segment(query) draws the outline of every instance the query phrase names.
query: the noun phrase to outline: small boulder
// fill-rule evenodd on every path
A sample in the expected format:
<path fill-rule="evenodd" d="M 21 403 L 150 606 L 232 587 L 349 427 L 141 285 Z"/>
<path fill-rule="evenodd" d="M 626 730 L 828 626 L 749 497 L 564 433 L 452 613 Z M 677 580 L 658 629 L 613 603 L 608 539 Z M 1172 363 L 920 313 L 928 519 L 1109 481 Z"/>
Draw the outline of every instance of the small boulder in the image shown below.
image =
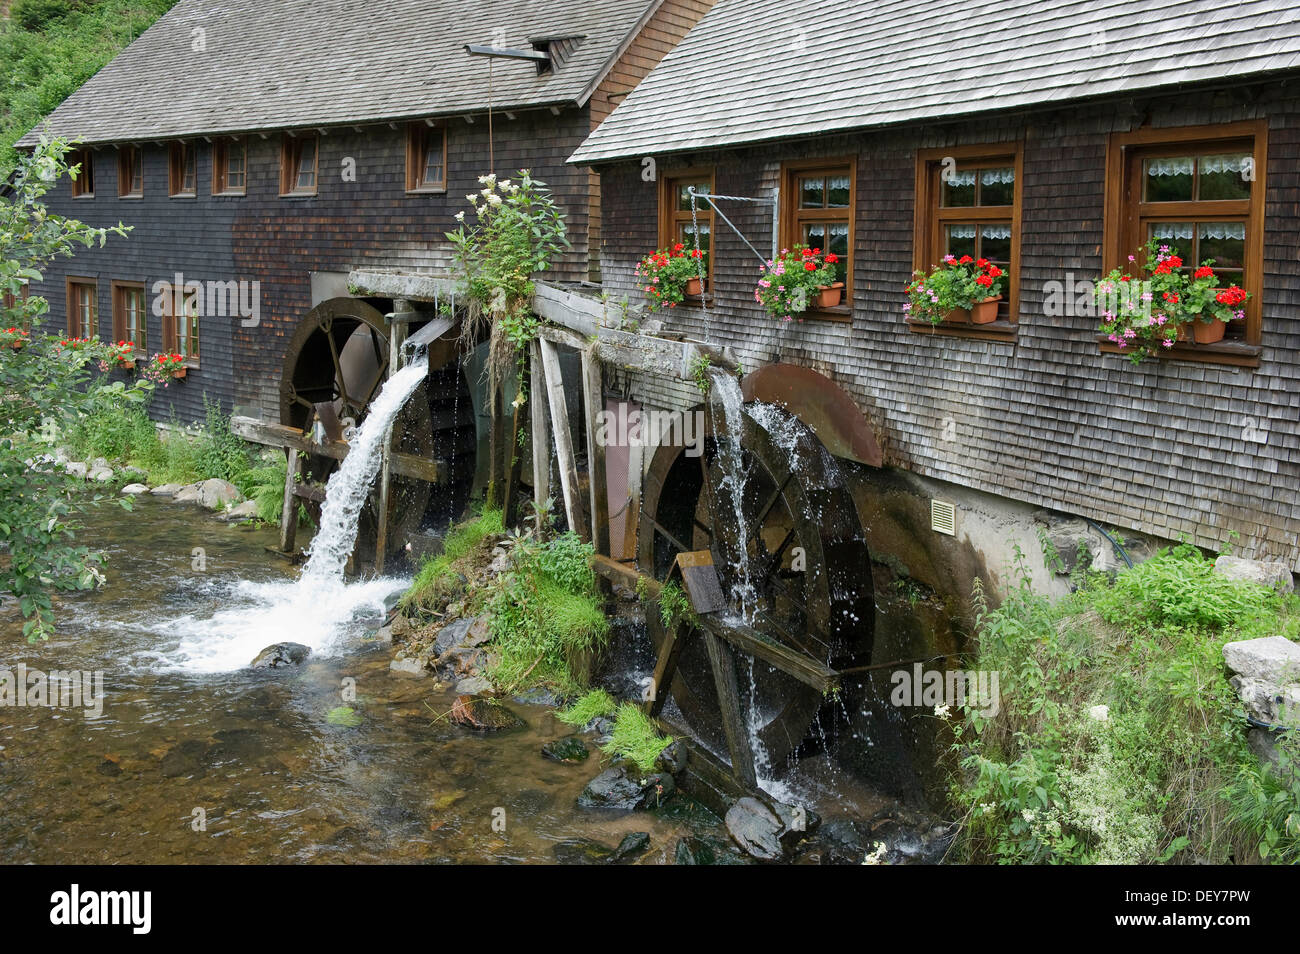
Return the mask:
<path fill-rule="evenodd" d="M 577 736 L 569 736 L 545 743 L 542 747 L 541 752 L 544 757 L 552 761 L 571 764 L 583 762 L 589 757 L 589 750 L 585 743 Z"/>
<path fill-rule="evenodd" d="M 133 496 L 145 494 L 149 492 L 147 485 L 140 483 L 132 483 L 122 487 L 120 494 Z"/>
<path fill-rule="evenodd" d="M 650 836 L 648 832 L 634 832 L 626 835 L 608 858 L 608 863 L 621 863 L 643 853 L 650 848 Z"/>
<path fill-rule="evenodd" d="M 450 713 L 451 722 L 479 731 L 502 731 L 524 727 L 525 723 L 512 711 L 499 703 L 466 695 L 461 695 L 456 698 Z"/>
<path fill-rule="evenodd" d="M 683 770 L 687 761 L 687 750 L 685 744 L 680 740 L 675 740 L 662 750 L 656 760 L 656 767 L 665 772 L 675 776 Z"/>
<path fill-rule="evenodd" d="M 874 816 L 865 839 L 869 846 L 868 856 L 877 858 L 879 862 L 892 865 L 936 865 L 941 863 L 952 844 L 957 832 L 958 824 L 945 822 L 921 813 L 906 811 L 886 811 Z"/>
<path fill-rule="evenodd" d="M 593 840 L 577 838 L 579 839 L 569 839 L 556 843 L 552 849 L 557 863 L 571 865 L 593 865 L 604 864 L 611 860 L 613 850 L 606 845 Z"/>
<path fill-rule="evenodd" d="M 154 488 L 149 492 L 153 495 L 162 496 L 173 496 L 183 488 L 183 485 L 176 483 L 167 483 Z"/>
<path fill-rule="evenodd" d="M 268 647 L 261 651 L 255 659 L 250 664 L 250 668 L 257 669 L 278 668 L 301 664 L 311 652 L 311 648 L 302 644 L 290 642 L 281 642 Z"/>
<path fill-rule="evenodd" d="M 102 483 L 111 482 L 114 478 L 114 473 L 111 468 L 100 468 L 96 467 L 91 469 L 88 475 L 88 479 Z"/>
<path fill-rule="evenodd" d="M 85 463 L 72 461 L 65 464 L 65 469 L 67 473 L 75 477 L 84 479 L 88 475 L 89 469 Z"/>
<path fill-rule="evenodd" d="M 1286 593 L 1294 592 L 1294 583 L 1290 568 L 1284 563 L 1249 560 L 1225 554 L 1218 557 L 1214 565 L 1214 572 L 1230 579 L 1254 583 Z"/>
<path fill-rule="evenodd" d="M 216 478 L 211 478 L 198 485 L 197 502 L 208 509 L 215 510 L 224 509 L 242 500 L 242 495 L 234 485 L 227 481 Z"/>
<path fill-rule="evenodd" d="M 726 813 L 725 822 L 728 832 L 739 847 L 752 857 L 762 861 L 775 861 L 784 858 L 785 849 L 780 837 L 786 828 L 780 817 L 768 806 L 756 798 L 746 796 L 735 802 Z"/>
<path fill-rule="evenodd" d="M 437 653 L 444 654 L 460 645 L 473 624 L 474 620 L 470 619 L 458 619 L 446 624 L 439 632 L 434 643 Z"/>
<path fill-rule="evenodd" d="M 458 695 L 482 695 L 491 693 L 493 689 L 491 682 L 485 676 L 477 675 L 459 680 L 456 684 L 455 690 Z"/>
<path fill-rule="evenodd" d="M 222 519 L 233 522 L 255 518 L 258 513 L 258 506 L 255 500 L 246 500 L 228 509 L 221 514 Z"/>
<path fill-rule="evenodd" d="M 173 502 L 180 503 L 198 502 L 200 493 L 198 484 L 191 484 L 182 487 L 175 492 L 172 496 Z"/>
<path fill-rule="evenodd" d="M 1223 647 L 1224 662 L 1229 671 L 1244 678 L 1267 680 L 1279 683 L 1300 683 L 1300 645 L 1279 635 L 1261 638 L 1228 642 Z"/>
<path fill-rule="evenodd" d="M 412 634 L 415 628 L 410 619 L 401 613 L 397 613 L 393 617 L 389 625 L 390 632 L 394 639 L 404 639 Z"/>
<path fill-rule="evenodd" d="M 424 657 L 415 657 L 397 656 L 390 663 L 390 670 L 402 674 L 420 676 L 428 676 L 428 659 Z"/>
<path fill-rule="evenodd" d="M 580 808 L 600 808 L 627 811 L 656 807 L 673 794 L 676 787 L 671 776 L 663 773 L 650 773 L 643 777 L 630 773 L 626 766 L 616 766 L 604 771 L 590 782 L 576 800 Z"/>

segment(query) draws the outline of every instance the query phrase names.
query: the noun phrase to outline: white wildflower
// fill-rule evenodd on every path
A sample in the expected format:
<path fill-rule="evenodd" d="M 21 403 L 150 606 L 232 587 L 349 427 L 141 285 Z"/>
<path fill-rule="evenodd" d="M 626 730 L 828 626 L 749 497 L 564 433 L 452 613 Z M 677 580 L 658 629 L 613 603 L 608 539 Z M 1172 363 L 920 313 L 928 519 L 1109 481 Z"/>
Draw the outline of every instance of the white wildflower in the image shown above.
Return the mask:
<path fill-rule="evenodd" d="M 488 196 L 488 203 L 494 207 L 502 204 L 502 200 L 500 196 L 494 193 Z"/>
<path fill-rule="evenodd" d="M 946 705 L 937 705 L 934 709 L 934 715 L 937 717 L 947 719 L 950 712 L 950 706 L 945 704 Z"/>
<path fill-rule="evenodd" d="M 460 222 L 463 222 L 465 218 L 465 211 L 460 211 L 455 214 L 455 219 Z"/>

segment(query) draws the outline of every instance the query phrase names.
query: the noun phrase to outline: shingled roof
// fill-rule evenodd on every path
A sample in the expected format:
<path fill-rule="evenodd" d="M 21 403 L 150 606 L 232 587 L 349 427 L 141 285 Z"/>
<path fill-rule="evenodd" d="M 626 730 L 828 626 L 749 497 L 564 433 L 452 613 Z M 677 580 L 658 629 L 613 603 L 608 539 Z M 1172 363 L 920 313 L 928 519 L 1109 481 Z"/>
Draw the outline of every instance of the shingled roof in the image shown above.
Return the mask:
<path fill-rule="evenodd" d="M 571 161 L 588 162 L 761 141 L 1037 105 L 1214 80 L 1256 76 L 1300 67 L 1300 7 L 1275 0 L 965 0 L 961 3 L 903 0 L 848 3 L 838 0 L 721 0 L 582 145 Z"/>
<path fill-rule="evenodd" d="M 489 59 L 466 55 L 464 44 L 498 45 L 531 51 L 531 41 L 583 37 L 564 46 L 565 60 L 554 72 L 540 75 L 533 61 L 492 59 L 492 103 L 501 110 L 584 102 L 643 21 L 660 5 L 654 0 L 345 0 L 182 0 L 18 143 L 31 146 L 41 130 L 94 143 L 345 124 L 484 111 L 488 105 Z M 205 51 L 191 50 L 201 28 Z"/>

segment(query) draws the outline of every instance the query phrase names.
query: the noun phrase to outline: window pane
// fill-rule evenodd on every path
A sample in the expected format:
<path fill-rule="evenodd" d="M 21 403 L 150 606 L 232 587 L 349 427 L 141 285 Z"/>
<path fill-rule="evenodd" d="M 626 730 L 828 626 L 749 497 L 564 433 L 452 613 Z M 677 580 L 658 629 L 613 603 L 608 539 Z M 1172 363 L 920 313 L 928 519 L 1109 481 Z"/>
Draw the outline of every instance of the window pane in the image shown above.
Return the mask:
<path fill-rule="evenodd" d="M 1193 178 L 1195 162 L 1192 156 L 1150 159 L 1143 162 L 1144 200 L 1150 202 L 1175 201 L 1191 201 L 1193 197 Z"/>
<path fill-rule="evenodd" d="M 945 227 L 945 254 L 951 254 L 959 257 L 963 255 L 976 256 L 976 246 L 977 226 L 973 224 L 954 224 Z"/>
<path fill-rule="evenodd" d="M 842 223 L 831 223 L 827 225 L 828 237 L 824 249 L 833 253 L 839 257 L 839 261 L 836 265 L 837 281 L 846 281 L 849 256 L 849 225 L 846 221 Z"/>
<path fill-rule="evenodd" d="M 1014 202 L 1014 185 L 1015 173 L 1013 166 L 978 170 L 979 186 L 979 206 L 1011 206 Z"/>
<path fill-rule="evenodd" d="M 316 145 L 314 139 L 308 139 L 301 142 L 299 158 L 297 182 L 297 189 L 315 189 L 316 179 L 315 165 Z"/>
<path fill-rule="evenodd" d="M 802 233 L 803 243 L 810 248 L 815 249 L 825 250 L 826 246 L 826 226 L 820 222 L 815 224 L 805 224 Z"/>
<path fill-rule="evenodd" d="M 227 160 L 227 169 L 226 184 L 228 188 L 241 189 L 245 186 L 245 151 L 242 144 L 235 144 L 228 147 L 226 154 Z"/>
<path fill-rule="evenodd" d="M 980 229 L 980 256 L 1000 264 L 1006 264 L 1010 263 L 1011 245 L 1011 223 L 999 224 L 984 224 Z"/>
<path fill-rule="evenodd" d="M 799 203 L 801 208 L 824 208 L 826 191 L 824 177 L 819 176 L 815 177 L 799 177 Z"/>
<path fill-rule="evenodd" d="M 679 226 L 678 240 L 689 250 L 693 250 L 695 246 L 694 228 L 688 220 Z M 711 231 L 708 222 L 701 221 L 698 225 L 699 239 L 699 248 L 706 253 L 710 250 Z"/>
<path fill-rule="evenodd" d="M 1251 157 L 1243 152 L 1234 154 L 1203 156 L 1199 160 L 1199 199 L 1204 200 L 1236 200 L 1249 198 L 1251 182 L 1245 177 L 1252 173 Z"/>
<path fill-rule="evenodd" d="M 192 192 L 196 191 L 196 149 L 192 146 L 185 148 L 184 157 L 185 162 L 184 164 L 183 189 L 188 192 Z"/>
<path fill-rule="evenodd" d="M 710 184 L 706 181 L 693 181 L 689 182 L 681 182 L 677 187 L 677 205 L 678 211 L 691 212 L 691 196 L 689 190 L 693 187 L 697 196 L 711 194 Z M 696 203 L 697 213 L 709 210 L 708 204 L 697 198 Z"/>
<path fill-rule="evenodd" d="M 976 173 L 972 171 L 953 171 L 943 178 L 941 205 L 946 208 L 971 207 L 975 205 L 976 189 Z"/>
<path fill-rule="evenodd" d="M 1214 259 L 1216 268 L 1239 269 L 1244 265 L 1245 224 L 1241 222 L 1202 222 L 1197 224 L 1199 240 L 1199 248 L 1197 252 L 1197 263 L 1206 259 Z"/>
<path fill-rule="evenodd" d="M 1157 239 L 1161 246 L 1167 246 L 1171 253 L 1177 253 L 1187 262 L 1194 262 L 1196 254 L 1195 244 L 1196 232 L 1196 224 L 1191 222 L 1160 222 L 1149 225 L 1149 234 L 1151 238 Z"/>
<path fill-rule="evenodd" d="M 850 179 L 848 175 L 828 177 L 826 184 L 827 198 L 827 207 L 842 208 L 848 208 L 850 200 Z"/>

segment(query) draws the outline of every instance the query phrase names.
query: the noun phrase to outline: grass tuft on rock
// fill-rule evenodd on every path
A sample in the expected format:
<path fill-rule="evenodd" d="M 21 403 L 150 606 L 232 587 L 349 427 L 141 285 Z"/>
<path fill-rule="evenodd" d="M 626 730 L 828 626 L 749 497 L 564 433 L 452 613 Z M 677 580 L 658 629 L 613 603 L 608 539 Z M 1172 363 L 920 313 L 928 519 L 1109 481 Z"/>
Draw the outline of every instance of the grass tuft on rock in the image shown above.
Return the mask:
<path fill-rule="evenodd" d="M 442 552 L 424 563 L 411 586 L 398 603 L 399 607 L 407 616 L 422 612 L 437 612 L 455 597 L 461 589 L 457 565 L 475 553 L 485 541 L 504 532 L 503 517 L 501 510 L 486 509 L 474 518 L 450 529 L 444 539 Z"/>
<path fill-rule="evenodd" d="M 640 707 L 633 703 L 623 703 L 617 707 L 614 726 L 610 741 L 601 749 L 607 754 L 631 760 L 643 773 L 652 771 L 658 756 L 673 740 L 671 736 L 662 735 L 655 724 Z"/>
<path fill-rule="evenodd" d="M 593 689 L 575 700 L 571 705 L 555 712 L 556 718 L 565 723 L 577 727 L 585 726 L 595 718 L 612 715 L 616 711 L 617 703 L 609 693 L 602 689 Z"/>

